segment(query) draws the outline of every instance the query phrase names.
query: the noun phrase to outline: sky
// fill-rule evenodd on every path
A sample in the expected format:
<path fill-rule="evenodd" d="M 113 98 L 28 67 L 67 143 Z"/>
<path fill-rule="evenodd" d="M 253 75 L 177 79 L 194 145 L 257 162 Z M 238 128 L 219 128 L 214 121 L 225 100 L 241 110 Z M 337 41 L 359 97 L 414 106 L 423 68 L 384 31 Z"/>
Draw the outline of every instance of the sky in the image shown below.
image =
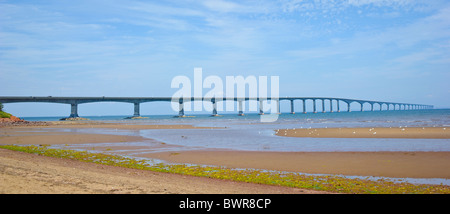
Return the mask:
<path fill-rule="evenodd" d="M 178 89 L 171 87 L 171 81 L 178 75 L 186 76 L 193 80 L 194 68 L 202 68 L 203 76 L 215 75 L 225 80 L 227 76 L 279 76 L 279 96 L 331 97 L 411 103 L 428 104 L 440 108 L 450 108 L 450 2 L 446 0 L 278 0 L 242 1 L 220 0 L 153 1 L 123 0 L 58 0 L 50 1 L 0 0 L 0 96 L 128 96 L 135 97 L 172 96 Z M 69 116 L 70 106 L 65 104 L 19 103 L 5 105 L 5 110 L 19 116 Z M 94 103 L 79 105 L 79 115 L 125 115 L 133 113 L 133 105 L 125 103 Z M 168 103 L 146 103 L 141 105 L 141 114 L 174 114 Z M 282 104 L 282 110 L 290 108 L 287 102 Z"/>

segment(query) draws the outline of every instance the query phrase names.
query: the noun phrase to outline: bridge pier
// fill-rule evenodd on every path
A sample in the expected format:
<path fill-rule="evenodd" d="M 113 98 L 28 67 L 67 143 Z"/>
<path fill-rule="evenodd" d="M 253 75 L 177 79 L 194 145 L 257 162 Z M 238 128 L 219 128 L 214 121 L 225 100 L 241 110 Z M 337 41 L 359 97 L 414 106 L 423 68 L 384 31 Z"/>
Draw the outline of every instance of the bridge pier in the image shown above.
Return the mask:
<path fill-rule="evenodd" d="M 178 117 L 185 117 L 184 112 L 184 104 L 182 100 L 183 99 L 180 99 L 179 104 L 179 113 Z"/>
<path fill-rule="evenodd" d="M 363 103 L 360 103 L 361 107 L 360 111 L 362 112 L 363 110 Z"/>
<path fill-rule="evenodd" d="M 276 112 L 277 114 L 281 114 L 280 107 L 280 100 L 278 99 L 276 99 L 277 104 L 276 107 L 277 107 Z M 272 103 L 274 100 L 271 100 Z"/>
<path fill-rule="evenodd" d="M 133 117 L 139 117 L 140 115 L 140 104 L 138 103 L 134 103 L 134 113 Z"/>
<path fill-rule="evenodd" d="M 346 111 L 351 112 L 350 105 L 349 101 L 348 103 L 347 101 L 348 110 Z"/>
<path fill-rule="evenodd" d="M 78 112 L 78 104 L 74 103 L 72 103 L 71 106 L 71 113 L 69 117 L 70 118 L 75 118 L 79 117 Z"/>
<path fill-rule="evenodd" d="M 238 101 L 238 112 L 239 110 L 238 116 L 244 116 L 243 110 L 243 106 L 242 101 Z"/>
<path fill-rule="evenodd" d="M 138 102 L 133 103 L 134 105 L 134 112 L 133 116 L 129 117 L 124 118 L 126 119 L 140 119 L 149 118 L 147 117 L 141 117 L 140 114 L 140 103 Z"/>
<path fill-rule="evenodd" d="M 329 101 L 330 101 L 330 112 L 333 112 L 333 106 L 331 98 Z"/>
<path fill-rule="evenodd" d="M 303 113 L 306 114 L 307 113 L 306 110 L 306 100 L 304 99 L 302 100 L 303 108 Z"/>
<path fill-rule="evenodd" d="M 264 115 L 263 108 L 263 100 L 261 99 L 258 101 L 260 102 L 259 107 L 260 111 L 259 109 L 259 115 Z"/>
<path fill-rule="evenodd" d="M 322 99 L 322 113 L 325 113 L 325 101 L 326 100 Z"/>
<path fill-rule="evenodd" d="M 290 100 L 291 110 L 291 114 L 295 114 L 294 107 L 294 100 Z"/>
<path fill-rule="evenodd" d="M 340 112 L 340 108 L 339 104 L 340 100 L 336 100 L 337 102 L 337 112 Z"/>
<path fill-rule="evenodd" d="M 213 111 L 211 116 L 219 116 L 217 112 L 217 101 L 216 103 L 215 99 L 212 99 L 211 101 L 213 105 Z"/>
<path fill-rule="evenodd" d="M 317 100 L 313 99 L 313 113 L 317 113 L 316 108 L 316 101 Z"/>

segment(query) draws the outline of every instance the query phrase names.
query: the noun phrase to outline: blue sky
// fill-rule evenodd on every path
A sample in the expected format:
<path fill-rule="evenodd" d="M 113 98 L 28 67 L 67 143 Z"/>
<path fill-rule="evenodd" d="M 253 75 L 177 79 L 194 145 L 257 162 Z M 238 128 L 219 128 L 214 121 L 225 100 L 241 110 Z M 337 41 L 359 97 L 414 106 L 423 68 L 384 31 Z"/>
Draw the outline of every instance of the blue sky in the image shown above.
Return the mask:
<path fill-rule="evenodd" d="M 0 1 L 0 96 L 172 96 L 177 90 L 170 87 L 172 79 L 179 74 L 193 78 L 194 67 L 202 67 L 204 76 L 216 75 L 224 79 L 228 75 L 280 76 L 280 96 L 318 96 L 430 104 L 436 107 L 450 107 L 450 2 L 442 0 L 348 0 L 336 1 L 290 0 L 233 1 L 227 0 L 177 1 L 80 0 L 76 1 Z M 53 104 L 29 104 L 6 104 L 5 109 L 10 112 L 22 116 L 69 115 L 69 105 Z M 80 104 L 79 111 L 81 115 L 115 115 L 132 114 L 133 104 L 113 103 Z M 170 105 L 166 103 L 141 105 L 142 114 L 172 113 Z M 281 109 L 289 109 L 287 103 Z"/>

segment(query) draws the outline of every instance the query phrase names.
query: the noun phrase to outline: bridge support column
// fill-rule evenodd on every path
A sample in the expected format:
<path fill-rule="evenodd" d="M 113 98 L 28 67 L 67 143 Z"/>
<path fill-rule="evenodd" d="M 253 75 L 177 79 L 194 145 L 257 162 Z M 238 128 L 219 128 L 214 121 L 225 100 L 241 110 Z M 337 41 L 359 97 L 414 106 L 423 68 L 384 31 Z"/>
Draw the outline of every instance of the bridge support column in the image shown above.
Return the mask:
<path fill-rule="evenodd" d="M 361 107 L 361 113 L 363 110 L 363 103 L 360 103 Z"/>
<path fill-rule="evenodd" d="M 280 100 L 278 99 L 276 100 L 277 104 L 277 108 L 276 111 L 277 109 L 276 113 L 278 114 L 281 114 L 280 107 Z M 271 102 L 273 101 L 272 99 Z"/>
<path fill-rule="evenodd" d="M 373 103 L 371 103 L 371 111 L 373 111 Z M 380 106 L 380 112 L 381 110 L 381 104 Z"/>
<path fill-rule="evenodd" d="M 184 107 L 183 100 L 182 102 L 180 98 L 179 105 L 179 115 L 177 116 L 182 117 L 186 116 L 184 114 Z"/>
<path fill-rule="evenodd" d="M 337 112 L 340 112 L 339 100 L 337 100 Z"/>
<path fill-rule="evenodd" d="M 348 111 L 349 112 L 351 112 L 350 105 L 349 101 L 348 103 L 347 101 Z"/>
<path fill-rule="evenodd" d="M 213 110 L 211 117 L 212 116 L 218 116 L 217 111 L 217 103 L 214 98 L 213 100 L 212 98 Z"/>
<path fill-rule="evenodd" d="M 316 101 L 317 100 L 313 99 L 313 113 L 317 113 L 316 108 Z"/>
<path fill-rule="evenodd" d="M 238 112 L 239 110 L 238 116 L 244 116 L 243 109 L 242 101 L 238 101 L 238 109 L 239 107 Z"/>
<path fill-rule="evenodd" d="M 333 112 L 333 106 L 331 98 L 329 101 L 330 101 L 330 112 Z"/>
<path fill-rule="evenodd" d="M 78 115 L 78 113 L 77 109 L 78 104 L 71 104 L 71 113 L 69 117 L 72 118 L 80 117 Z"/>
<path fill-rule="evenodd" d="M 259 115 L 264 115 L 263 108 L 263 100 L 259 100 L 259 104 L 260 102 L 259 107 L 260 111 L 259 109 Z"/>
<path fill-rule="evenodd" d="M 303 108 L 303 113 L 306 114 L 306 100 L 302 100 Z"/>
<path fill-rule="evenodd" d="M 322 99 L 322 113 L 325 113 L 325 101 L 326 100 Z"/>
<path fill-rule="evenodd" d="M 294 107 L 294 100 L 290 100 L 291 110 L 291 114 L 295 114 Z"/>
<path fill-rule="evenodd" d="M 140 103 L 134 103 L 134 113 L 133 117 L 139 117 L 140 115 Z"/>

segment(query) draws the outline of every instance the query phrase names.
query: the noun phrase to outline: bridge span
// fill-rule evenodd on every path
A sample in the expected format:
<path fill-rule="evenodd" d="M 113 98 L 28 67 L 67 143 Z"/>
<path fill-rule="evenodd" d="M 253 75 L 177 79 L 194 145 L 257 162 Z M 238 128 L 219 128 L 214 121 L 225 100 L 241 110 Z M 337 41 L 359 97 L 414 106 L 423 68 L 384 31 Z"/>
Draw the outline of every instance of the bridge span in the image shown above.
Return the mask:
<path fill-rule="evenodd" d="M 179 111 L 178 116 L 181 117 L 185 116 L 184 111 L 184 103 L 191 101 L 205 101 L 213 103 L 213 109 L 212 116 L 218 116 L 216 103 L 220 101 L 225 101 L 232 100 L 238 103 L 238 107 L 239 115 L 243 116 L 242 102 L 248 101 L 250 100 L 259 101 L 259 114 L 264 114 L 263 107 L 265 100 L 275 100 L 277 103 L 277 113 L 281 113 L 279 108 L 280 102 L 285 100 L 290 102 L 290 114 L 295 114 L 294 101 L 298 100 L 302 101 L 303 113 L 307 113 L 306 108 L 306 101 L 312 101 L 313 107 L 313 113 L 317 113 L 317 102 L 321 102 L 322 112 L 325 112 L 325 101 L 328 100 L 329 108 L 329 112 L 341 112 L 340 103 L 343 103 L 347 105 L 347 111 L 350 111 L 350 104 L 355 102 L 360 104 L 360 111 L 364 111 L 364 104 L 370 104 L 370 111 L 374 111 L 374 106 L 375 104 L 379 105 L 380 112 L 385 105 L 387 110 L 408 110 L 433 109 L 432 105 L 417 104 L 390 102 L 353 99 L 324 97 L 287 97 L 269 98 L 245 97 L 223 98 L 219 99 L 200 97 L 186 97 L 174 100 L 172 97 L 54 97 L 50 96 L 46 97 L 27 96 L 4 96 L 0 98 L 0 103 L 40 102 L 51 103 L 59 103 L 71 105 L 71 113 L 69 118 L 78 118 L 78 105 L 80 104 L 98 102 L 124 102 L 134 104 L 134 113 L 132 118 L 140 116 L 140 103 L 160 101 L 173 102 L 179 102 Z"/>

